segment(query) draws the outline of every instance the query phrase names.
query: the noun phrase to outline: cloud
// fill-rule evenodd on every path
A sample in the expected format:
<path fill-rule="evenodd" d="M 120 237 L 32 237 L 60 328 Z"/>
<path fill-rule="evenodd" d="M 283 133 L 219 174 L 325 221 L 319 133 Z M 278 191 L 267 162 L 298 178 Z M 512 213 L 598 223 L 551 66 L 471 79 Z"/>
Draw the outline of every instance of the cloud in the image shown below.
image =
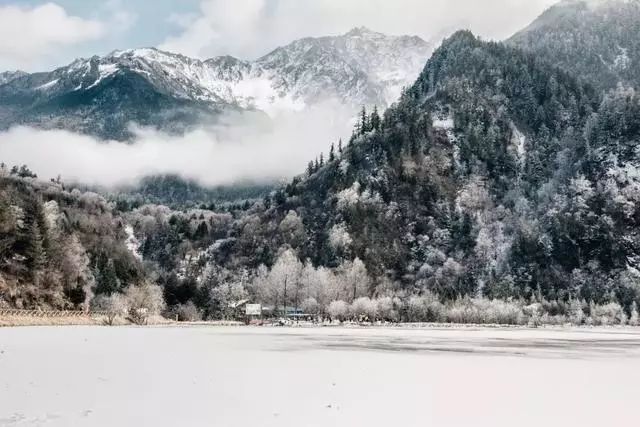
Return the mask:
<path fill-rule="evenodd" d="M 62 6 L 55 3 L 48 3 L 33 7 L 24 7 L 13 5 L 0 6 L 0 71 L 8 69 L 21 69 L 29 71 L 43 67 L 48 68 L 51 63 L 59 64 L 62 57 L 66 60 L 68 56 L 77 54 L 76 48 L 91 42 L 101 42 L 127 32 L 137 20 L 137 15 L 128 10 L 124 5 L 124 0 L 108 0 L 93 9 L 92 17 L 71 16 Z"/>
<path fill-rule="evenodd" d="M 254 42 L 255 35 L 261 32 L 264 10 L 266 4 L 264 0 L 242 0 L 233 2 L 223 1 L 203 1 L 200 6 L 200 15 L 171 15 L 169 19 L 185 30 L 176 37 L 169 37 L 160 45 L 160 49 L 182 53 L 189 56 L 198 57 L 207 56 L 208 52 L 214 52 L 216 46 L 221 48 L 221 54 L 230 53 L 230 50 L 236 49 Z"/>
<path fill-rule="evenodd" d="M 100 141 L 91 137 L 60 130 L 49 131 L 18 127 L 0 134 L 0 160 L 8 165 L 26 164 L 44 180 L 60 174 L 67 183 L 72 181 L 111 187 L 134 183 L 142 177 L 155 174 L 176 174 L 210 186 L 223 185 L 246 180 L 257 182 L 290 177 L 303 172 L 308 161 L 322 151 L 326 153 L 331 142 L 349 133 L 350 124 L 344 120 L 350 113 L 335 101 L 309 108 L 306 112 L 281 114 L 270 120 L 262 114 L 248 113 L 225 116 L 220 124 L 196 130 L 180 137 L 170 136 L 152 129 L 137 129 L 135 141 L 130 144 Z"/>
<path fill-rule="evenodd" d="M 106 25 L 109 29 L 109 32 L 116 32 L 120 33 L 125 32 L 132 28 L 138 19 L 137 15 L 126 8 L 123 3 L 123 0 L 107 0 L 99 9 L 99 16 L 109 16 L 108 20 L 106 21 Z"/>
<path fill-rule="evenodd" d="M 68 15 L 64 8 L 54 3 L 47 3 L 42 5 L 30 8 L 14 6 L 0 6 L 0 65 L 29 68 L 29 64 L 37 57 L 50 52 L 58 48 L 100 38 L 105 34 L 105 26 L 101 22 Z"/>
<path fill-rule="evenodd" d="M 276 47 L 302 37 L 344 33 L 353 27 L 363 25 L 385 33 L 418 35 L 427 40 L 439 40 L 444 36 L 460 28 L 468 28 L 486 38 L 503 39 L 525 26 L 557 0 L 350 0 L 316 0 L 310 1 L 288 0 L 202 0 L 198 15 L 179 16 L 173 15 L 170 20 L 181 30 L 168 38 L 158 46 L 163 49 L 202 58 L 225 54 L 251 59 L 266 53 Z"/>

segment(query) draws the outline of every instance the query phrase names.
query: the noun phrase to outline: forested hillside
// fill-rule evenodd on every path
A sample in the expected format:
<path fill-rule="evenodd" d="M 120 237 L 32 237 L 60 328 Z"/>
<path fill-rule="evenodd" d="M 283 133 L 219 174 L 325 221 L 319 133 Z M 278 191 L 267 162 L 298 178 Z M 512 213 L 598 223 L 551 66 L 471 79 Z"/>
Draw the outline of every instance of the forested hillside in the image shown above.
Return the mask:
<path fill-rule="evenodd" d="M 91 292 L 117 295 L 127 285 L 149 280 L 162 286 L 169 311 L 185 318 L 229 316 L 230 303 L 249 298 L 280 312 L 286 306 L 342 319 L 352 316 L 397 320 L 522 323 L 528 321 L 591 323 L 637 322 L 637 304 L 640 300 L 640 239 L 637 234 L 640 194 L 637 145 L 640 129 L 640 99 L 633 89 L 619 89 L 603 95 L 598 89 L 538 56 L 503 44 L 485 42 L 462 30 L 446 40 L 427 63 L 418 80 L 384 113 L 363 110 L 349 142 L 337 141 L 330 150 L 310 162 L 306 172 L 252 205 L 173 210 L 162 205 L 80 204 L 88 195 L 68 193 L 18 178 L 4 179 L 4 218 L 17 207 L 29 213 L 28 229 L 33 243 L 13 246 L 12 252 L 34 262 L 33 247 L 46 247 L 44 237 L 54 229 L 41 212 L 54 200 L 67 219 L 86 211 L 102 226 L 82 227 L 85 222 L 71 219 L 63 235 L 81 242 L 88 260 L 85 270 L 93 272 L 94 285 L 79 279 L 61 289 L 84 289 L 83 298 L 67 296 L 65 301 L 81 305 Z M 46 289 L 36 279 L 5 268 L 2 274 L 22 286 Z M 111 264 L 118 279 L 105 286 L 101 250 L 116 254 Z M 140 245 L 129 251 L 124 244 L 128 224 Z M 58 268 L 52 257 L 46 260 L 52 268 Z"/>
<path fill-rule="evenodd" d="M 10 175 L 3 164 L 0 177 L 0 307 L 5 306 L 24 308 L 73 309 L 88 308 L 93 295 L 122 291 L 129 285 L 141 284 L 146 280 L 141 263 L 127 245 L 128 235 L 124 220 L 118 216 L 102 197 L 94 193 L 82 193 L 78 190 L 66 191 L 61 184 L 39 182 L 28 176 Z"/>
<path fill-rule="evenodd" d="M 191 266 L 193 295 L 204 286 L 217 287 L 219 282 L 241 284 L 254 292 L 272 304 L 282 304 L 285 278 L 293 274 L 296 292 L 287 294 L 287 304 L 295 305 L 310 297 L 326 308 L 334 300 L 350 301 L 367 296 L 432 295 L 443 301 L 472 296 L 530 301 L 554 301 L 558 304 L 621 303 L 629 313 L 638 295 L 638 275 L 632 262 L 638 251 L 634 230 L 637 214 L 633 200 L 633 150 L 617 151 L 623 144 L 636 138 L 633 123 L 639 99 L 631 91 L 615 92 L 602 99 L 597 90 L 532 55 L 499 44 L 482 42 L 466 31 L 450 37 L 428 62 L 420 78 L 384 116 L 364 113 L 349 143 L 310 163 L 307 173 L 230 222 L 228 232 L 205 251 L 194 251 L 195 257 L 177 256 Z M 142 231 L 135 216 L 132 220 L 143 241 L 154 237 Z M 190 299 L 185 292 L 182 303 Z"/>
<path fill-rule="evenodd" d="M 564 0 L 551 7 L 529 26 L 515 35 L 507 43 L 525 49 L 582 78 L 603 90 L 615 88 L 619 83 L 636 87 L 640 87 L 640 0 Z"/>

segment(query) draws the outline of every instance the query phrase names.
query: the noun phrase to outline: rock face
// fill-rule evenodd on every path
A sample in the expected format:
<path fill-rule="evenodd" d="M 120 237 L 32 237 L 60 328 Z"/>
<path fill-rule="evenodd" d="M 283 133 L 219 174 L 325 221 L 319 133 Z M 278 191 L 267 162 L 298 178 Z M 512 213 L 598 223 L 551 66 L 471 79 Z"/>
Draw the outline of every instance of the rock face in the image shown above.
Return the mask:
<path fill-rule="evenodd" d="M 273 115 L 281 111 L 301 110 L 329 98 L 354 107 L 363 104 L 386 106 L 398 97 L 403 86 L 408 86 L 414 81 L 433 48 L 419 37 L 383 35 L 364 28 L 357 28 L 341 36 L 300 39 L 277 49 L 255 61 L 244 61 L 227 55 L 203 61 L 151 48 L 117 51 L 105 56 L 82 59 L 50 72 L 28 74 L 0 73 L 0 129 L 22 124 L 46 128 L 62 128 L 114 139 L 127 139 L 130 135 L 128 127 L 131 122 L 178 133 L 204 120 L 211 121 L 213 116 L 225 110 L 257 110 Z"/>
<path fill-rule="evenodd" d="M 640 83 L 640 25 L 640 0 L 565 0 L 550 8 L 529 26 L 512 37 L 507 43 L 532 52 L 544 59 L 587 80 L 596 86 L 605 90 L 616 87 L 618 83 L 638 87 Z"/>

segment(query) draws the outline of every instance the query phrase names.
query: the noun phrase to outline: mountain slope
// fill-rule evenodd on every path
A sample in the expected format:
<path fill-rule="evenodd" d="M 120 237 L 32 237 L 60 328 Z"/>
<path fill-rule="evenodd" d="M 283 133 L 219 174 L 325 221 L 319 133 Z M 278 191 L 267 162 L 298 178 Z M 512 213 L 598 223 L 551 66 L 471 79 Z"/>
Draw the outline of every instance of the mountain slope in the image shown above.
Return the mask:
<path fill-rule="evenodd" d="M 144 281 L 145 275 L 142 265 L 130 243 L 125 221 L 106 200 L 94 193 L 82 193 L 77 190 L 69 191 L 59 184 L 9 176 L 3 164 L 0 168 L 0 308 L 12 307 L 30 309 L 86 309 L 94 293 L 110 294 L 132 284 L 137 284 Z"/>
<path fill-rule="evenodd" d="M 306 172 L 255 204 L 232 207 L 221 213 L 199 208 L 176 212 L 164 206 L 146 205 L 122 213 L 79 193 L 64 194 L 59 206 L 74 204 L 107 216 L 110 225 L 97 228 L 81 217 L 68 224 L 106 232 L 121 249 L 122 227 L 111 228 L 123 217 L 133 228 L 146 274 L 163 286 L 167 303 L 175 308 L 197 306 L 212 316 L 227 316 L 229 303 L 249 297 L 275 308 L 289 305 L 340 319 L 353 315 L 395 320 L 406 319 L 465 322 L 544 323 L 625 323 L 629 314 L 637 321 L 637 305 L 640 301 L 640 159 L 636 144 L 640 136 L 640 97 L 633 90 L 621 88 L 605 94 L 536 55 L 499 43 L 482 42 L 468 32 L 458 32 L 444 42 L 427 63 L 416 82 L 382 116 L 364 111 L 348 145 L 334 146 L 327 156 L 310 163 Z M 43 245 L 39 203 L 30 212 L 30 245 L 17 248 L 25 259 L 37 259 Z M 110 290 L 136 278 L 119 275 L 138 270 L 122 256 L 124 268 L 113 281 L 113 266 L 103 260 L 95 281 Z M 17 226 L 16 207 L 28 206 L 10 191 L 0 194 L 0 225 Z M 88 253 L 101 241 L 99 237 L 86 239 Z"/>
<path fill-rule="evenodd" d="M 347 148 L 333 152 L 325 164 L 310 164 L 307 172 L 236 220 L 228 235 L 207 253 L 208 263 L 234 270 L 255 269 L 262 263 L 278 268 L 287 248 L 315 266 L 343 271 L 361 260 L 370 279 L 368 285 L 346 298 L 385 294 L 433 292 L 445 300 L 480 294 L 493 298 L 513 298 L 560 301 L 583 300 L 603 303 L 618 301 L 628 309 L 640 298 L 640 282 L 634 266 L 640 252 L 640 239 L 635 232 L 640 216 L 636 202 L 635 154 L 622 155 L 615 142 L 637 140 L 636 122 L 621 120 L 616 135 L 605 130 L 613 117 L 633 117 L 638 108 L 638 97 L 628 92 L 602 102 L 597 90 L 535 56 L 499 44 L 482 42 L 467 32 L 459 32 L 444 42 L 431 58 L 416 83 L 380 118 L 373 114 L 364 116 Z"/>
<path fill-rule="evenodd" d="M 75 61 L 69 65 L 47 73 L 37 73 L 14 78 L 0 87 L 0 128 L 21 124 L 50 128 L 63 128 L 108 138 L 125 139 L 131 135 L 126 126 L 131 122 L 177 132 L 201 122 L 209 122 L 219 113 L 226 110 L 261 110 L 273 115 L 280 111 L 300 110 L 326 99 L 335 99 L 352 106 L 363 104 L 386 105 L 396 97 L 403 85 L 408 85 L 417 75 L 431 47 L 419 38 L 387 36 L 361 28 L 341 36 L 302 39 L 280 48 L 254 62 L 249 62 L 226 56 L 202 61 L 154 49 L 139 49 L 115 52 L 107 56 Z"/>
<path fill-rule="evenodd" d="M 527 50 L 545 58 L 554 64 L 578 75 L 602 89 L 614 88 L 619 83 L 640 88 L 640 20 L 640 0 L 564 0 L 546 11 L 528 27 L 513 36 L 507 43 Z"/>

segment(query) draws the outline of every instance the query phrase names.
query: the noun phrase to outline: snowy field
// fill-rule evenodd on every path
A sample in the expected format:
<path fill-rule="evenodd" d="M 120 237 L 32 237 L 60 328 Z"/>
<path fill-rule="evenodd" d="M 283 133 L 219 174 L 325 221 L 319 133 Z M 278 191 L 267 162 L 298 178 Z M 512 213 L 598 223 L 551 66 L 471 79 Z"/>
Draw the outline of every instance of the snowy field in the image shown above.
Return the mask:
<path fill-rule="evenodd" d="M 0 426 L 244 426 L 437 426 L 492 427 L 599 426 L 636 425 L 640 376 L 640 332 L 629 329 L 613 330 L 403 329 L 164 327 L 72 327 L 0 328 Z"/>

